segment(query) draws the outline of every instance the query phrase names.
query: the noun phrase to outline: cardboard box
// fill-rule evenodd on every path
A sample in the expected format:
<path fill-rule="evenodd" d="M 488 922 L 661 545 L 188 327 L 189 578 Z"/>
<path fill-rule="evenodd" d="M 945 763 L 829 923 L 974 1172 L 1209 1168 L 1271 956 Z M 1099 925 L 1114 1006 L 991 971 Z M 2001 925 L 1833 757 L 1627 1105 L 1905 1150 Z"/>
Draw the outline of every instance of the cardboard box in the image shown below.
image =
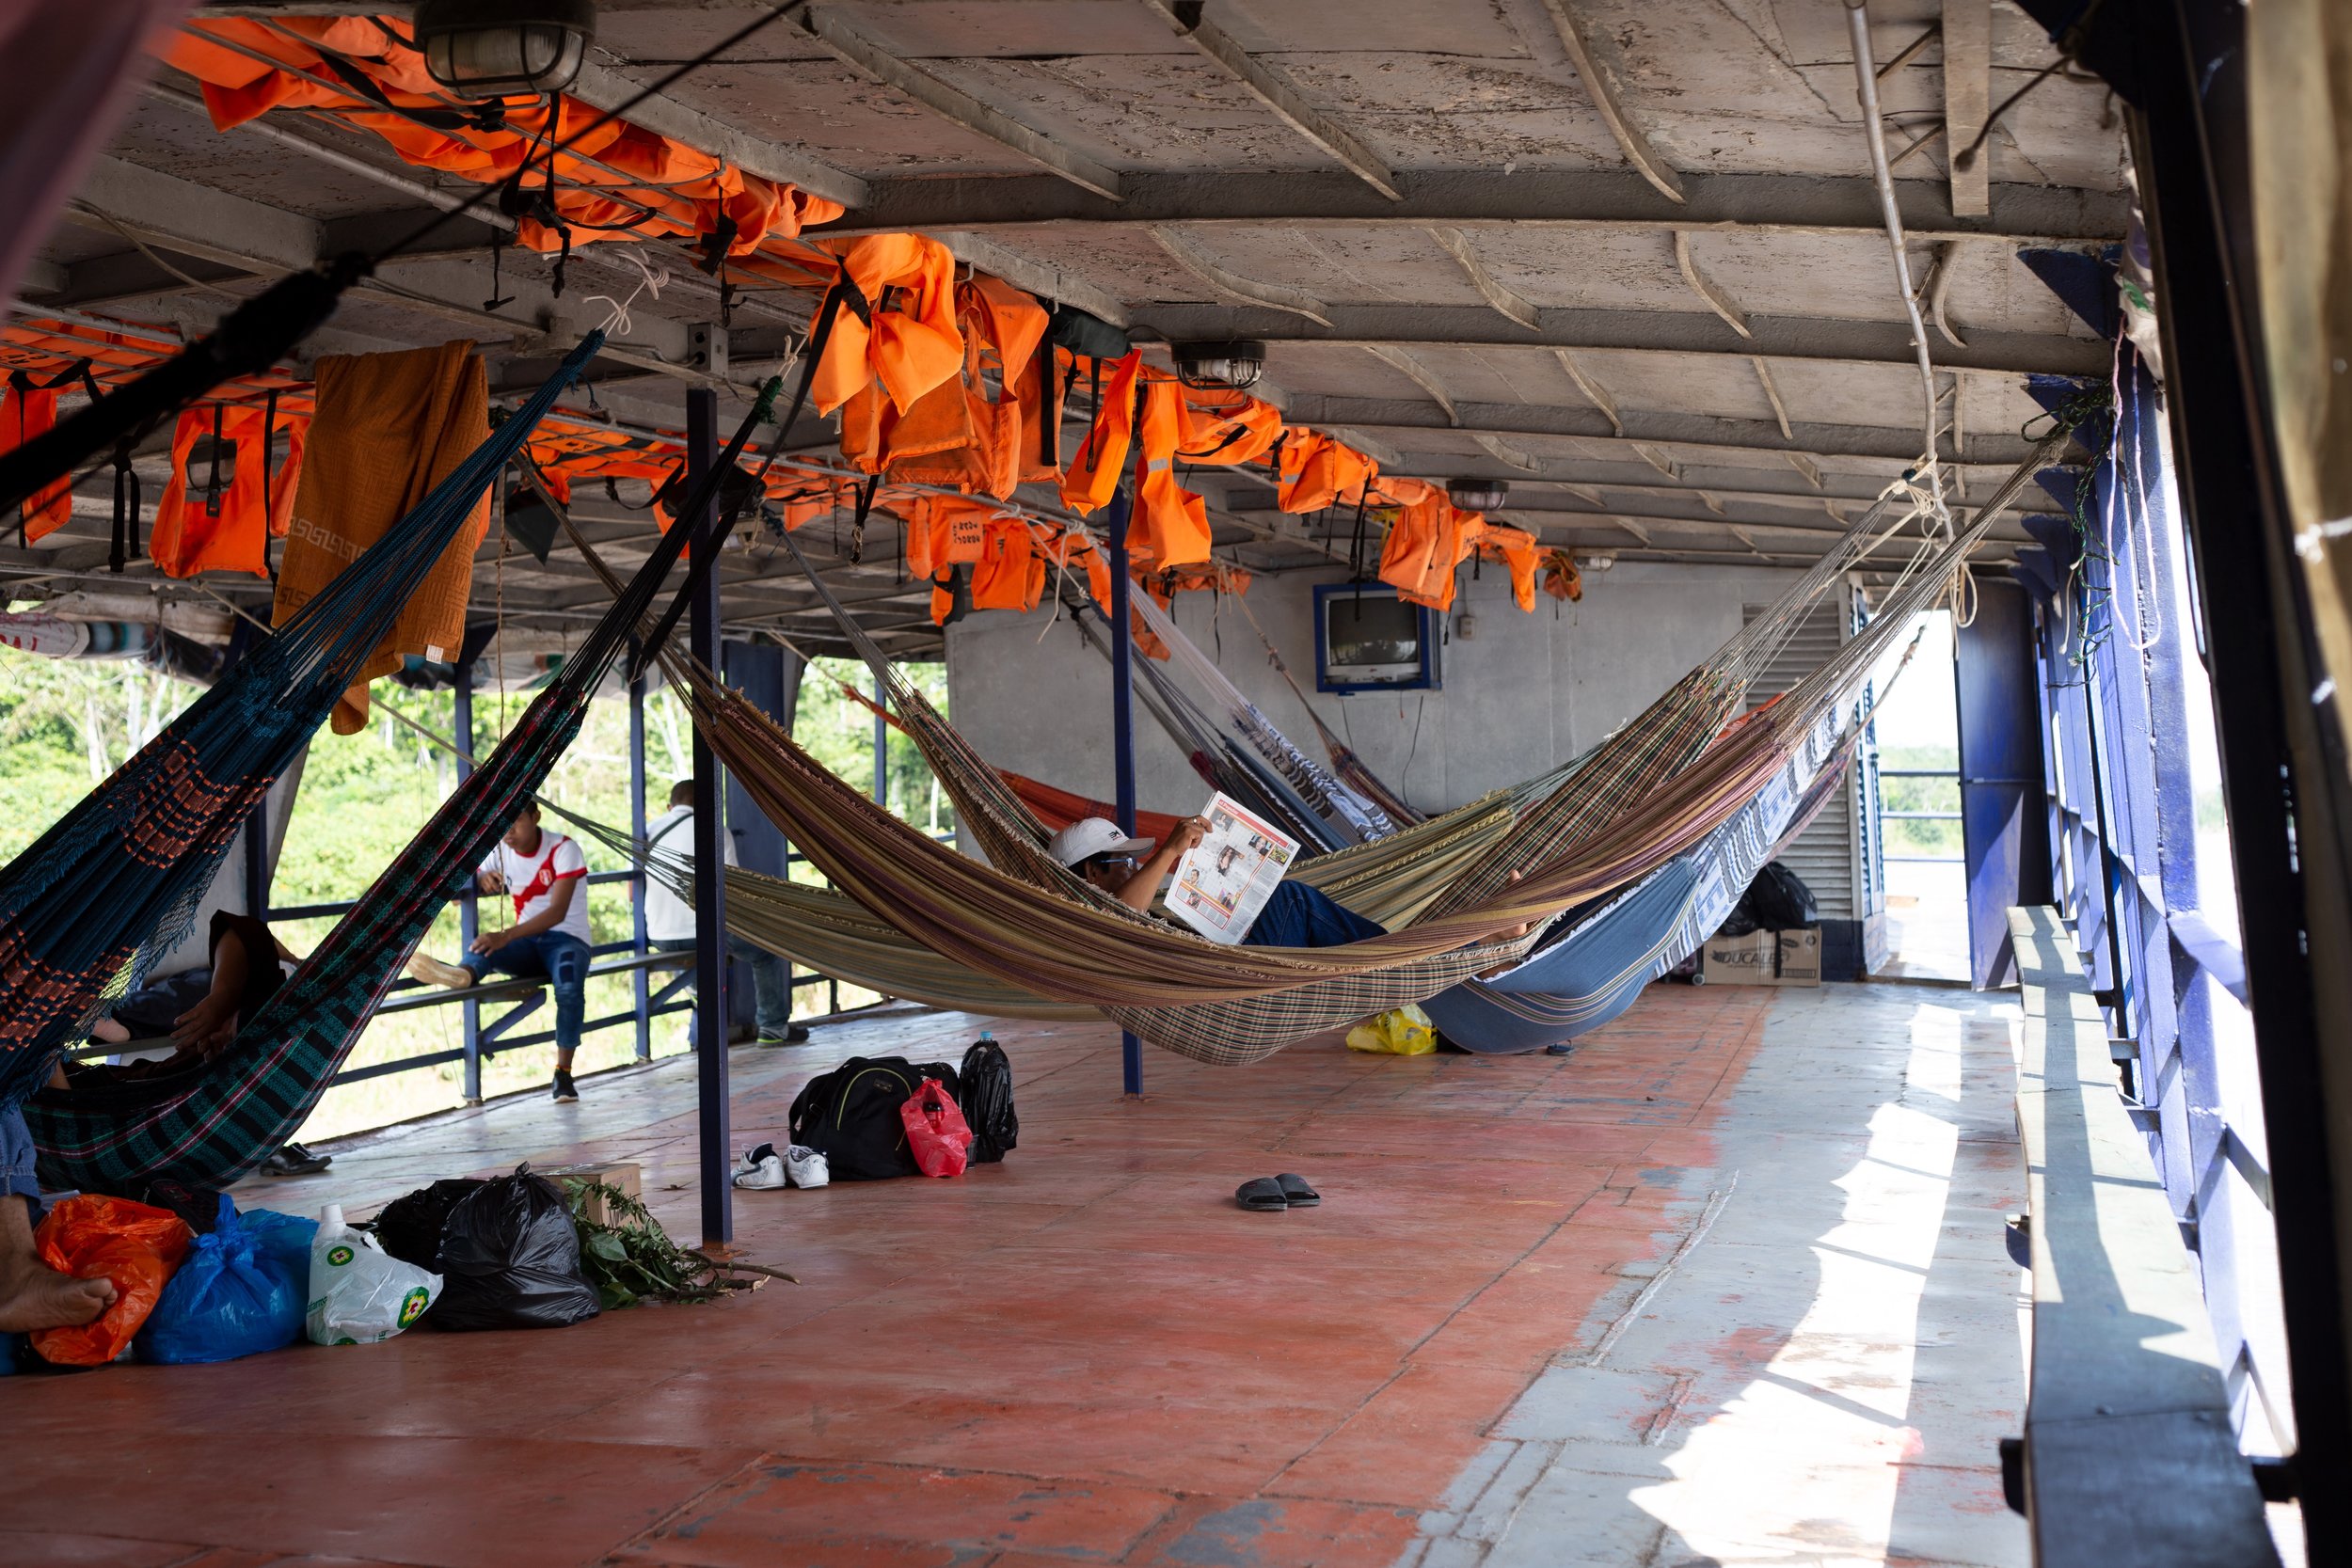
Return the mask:
<path fill-rule="evenodd" d="M 564 1178 L 598 1181 L 619 1190 L 630 1197 L 642 1200 L 641 1167 L 637 1163 L 611 1162 L 600 1164 L 591 1163 L 533 1167 L 533 1173 L 547 1178 L 566 1191 Z M 583 1215 L 593 1223 L 611 1226 L 614 1221 L 601 1197 L 592 1196 L 583 1209 Z"/>
<path fill-rule="evenodd" d="M 1819 987 L 1821 982 L 1821 933 L 1815 927 L 1779 931 L 1760 930 L 1741 936 L 1719 936 L 1707 942 L 1702 950 L 1699 972 L 1706 984 Z"/>
<path fill-rule="evenodd" d="M 1818 928 L 1808 927 L 1776 932 L 1776 983 L 1783 986 L 1819 987 L 1822 981 L 1822 935 Z"/>
<path fill-rule="evenodd" d="M 1775 967 L 1778 950 L 1775 933 L 1758 931 L 1740 936 L 1720 936 L 1710 939 L 1703 948 L 1699 974 L 1707 984 L 1747 985 L 1775 985 Z"/>

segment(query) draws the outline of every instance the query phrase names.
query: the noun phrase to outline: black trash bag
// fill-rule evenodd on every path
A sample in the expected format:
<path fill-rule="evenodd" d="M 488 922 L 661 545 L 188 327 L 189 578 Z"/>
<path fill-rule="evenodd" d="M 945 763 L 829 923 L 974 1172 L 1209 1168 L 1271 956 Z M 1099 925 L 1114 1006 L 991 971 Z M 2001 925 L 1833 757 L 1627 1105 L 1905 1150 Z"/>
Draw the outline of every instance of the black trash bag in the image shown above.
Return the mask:
<path fill-rule="evenodd" d="M 1777 930 L 1796 929 L 1816 925 L 1820 918 L 1818 902 L 1813 893 L 1797 874 L 1781 862 L 1775 861 L 1765 865 L 1751 883 L 1743 898 L 1759 928 Z"/>
<path fill-rule="evenodd" d="M 485 1181 L 451 1207 L 443 1226 L 439 1255 L 444 1291 L 426 1315 L 428 1321 L 444 1330 L 506 1329 L 565 1326 L 598 1315 L 599 1294 L 582 1273 L 577 1232 L 564 1196 L 549 1180 L 531 1174 L 524 1164 L 514 1175 Z"/>
<path fill-rule="evenodd" d="M 1013 1085 L 1009 1060 L 999 1044 L 985 1037 L 968 1049 L 958 1070 L 963 1093 L 958 1103 L 974 1136 L 967 1155 L 971 1164 L 1000 1162 L 1006 1153 L 1017 1146 L 1018 1123 L 1013 1101 Z"/>
<path fill-rule="evenodd" d="M 437 1180 L 391 1202 L 379 1213 L 372 1227 L 378 1243 L 389 1257 L 433 1273 L 441 1273 L 440 1247 L 447 1216 L 459 1201 L 485 1184 L 481 1179 L 460 1178 Z"/>

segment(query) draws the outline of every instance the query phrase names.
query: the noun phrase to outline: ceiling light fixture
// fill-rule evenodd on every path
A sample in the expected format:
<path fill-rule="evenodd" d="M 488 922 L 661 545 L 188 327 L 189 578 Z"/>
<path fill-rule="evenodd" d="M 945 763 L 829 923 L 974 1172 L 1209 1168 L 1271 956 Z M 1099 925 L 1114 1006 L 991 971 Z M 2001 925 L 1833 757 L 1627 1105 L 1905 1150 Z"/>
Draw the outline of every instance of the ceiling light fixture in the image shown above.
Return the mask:
<path fill-rule="evenodd" d="M 1448 497 L 1454 507 L 1465 512 L 1488 512 L 1502 509 L 1507 502 L 1509 485 L 1506 481 L 1468 478 L 1458 478 L 1448 482 Z"/>
<path fill-rule="evenodd" d="M 449 91 L 472 101 L 556 93 L 573 83 L 595 33 L 596 10 L 593 0 L 421 0 L 413 16 L 414 34 L 431 77 Z"/>
<path fill-rule="evenodd" d="M 1263 373 L 1267 345 L 1263 341 L 1245 340 L 1171 344 L 1171 354 L 1180 382 L 1190 388 L 1245 389 L 1255 385 Z"/>

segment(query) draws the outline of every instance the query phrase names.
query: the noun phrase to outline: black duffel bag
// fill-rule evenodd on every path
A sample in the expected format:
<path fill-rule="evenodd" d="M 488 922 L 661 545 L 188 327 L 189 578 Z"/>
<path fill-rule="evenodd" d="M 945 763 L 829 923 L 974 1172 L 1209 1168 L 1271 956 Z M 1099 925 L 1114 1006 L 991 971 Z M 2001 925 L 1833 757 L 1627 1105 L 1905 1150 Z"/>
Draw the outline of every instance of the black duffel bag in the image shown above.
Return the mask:
<path fill-rule="evenodd" d="M 899 1112 L 925 1079 L 938 1079 L 961 1104 L 961 1088 L 955 1069 L 939 1063 L 916 1065 L 900 1056 L 872 1058 L 853 1057 L 807 1084 L 794 1101 L 789 1115 L 790 1141 L 825 1154 L 833 1180 L 868 1180 L 919 1175 Z"/>

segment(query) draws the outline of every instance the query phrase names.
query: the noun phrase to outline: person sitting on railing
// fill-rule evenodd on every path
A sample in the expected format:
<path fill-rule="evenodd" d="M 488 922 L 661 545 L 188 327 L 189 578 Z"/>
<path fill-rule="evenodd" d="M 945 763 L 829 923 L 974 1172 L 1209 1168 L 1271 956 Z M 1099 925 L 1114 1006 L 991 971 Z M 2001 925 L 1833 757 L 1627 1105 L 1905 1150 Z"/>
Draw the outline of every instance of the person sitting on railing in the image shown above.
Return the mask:
<path fill-rule="evenodd" d="M 171 1077 L 196 1065 L 215 1059 L 233 1044 L 239 1027 L 277 993 L 295 955 L 257 917 L 223 910 L 212 916 L 208 945 L 209 964 L 164 976 L 126 992 L 91 1026 L 90 1038 L 104 1043 L 170 1044 L 176 1048 L 167 1055 L 103 1066 L 62 1067 L 51 1077 L 51 1086 L 69 1088 L 95 1082 L 119 1083 Z M 332 1160 L 292 1142 L 270 1154 L 260 1166 L 262 1175 L 306 1175 L 326 1169 Z"/>
<path fill-rule="evenodd" d="M 566 835 L 542 830 L 536 803 L 525 803 L 493 852 L 477 867 L 477 883 L 484 893 L 510 895 L 516 919 L 511 927 L 480 932 L 457 965 L 420 953 L 411 961 L 408 972 L 420 978 L 454 989 L 472 986 L 493 966 L 519 977 L 547 979 L 554 997 L 556 1052 L 551 1098 L 561 1103 L 579 1100 L 571 1070 L 585 1023 L 585 983 L 591 958 L 590 923 L 584 889 L 587 863 L 579 844 Z"/>
<path fill-rule="evenodd" d="M 793 999 L 786 959 L 729 934 L 725 951 L 748 963 L 754 980 L 755 1039 L 761 1047 L 780 1047 L 807 1041 L 809 1030 L 791 1022 Z M 653 948 L 664 952 L 692 952 L 696 943 L 696 920 L 691 905 L 676 894 L 662 875 L 647 876 L 644 910 L 647 937 Z M 646 845 L 691 878 L 694 862 L 693 781 L 680 779 L 671 789 L 669 809 L 647 825 Z M 723 861 L 729 867 L 739 863 L 730 835 L 722 834 Z"/>

